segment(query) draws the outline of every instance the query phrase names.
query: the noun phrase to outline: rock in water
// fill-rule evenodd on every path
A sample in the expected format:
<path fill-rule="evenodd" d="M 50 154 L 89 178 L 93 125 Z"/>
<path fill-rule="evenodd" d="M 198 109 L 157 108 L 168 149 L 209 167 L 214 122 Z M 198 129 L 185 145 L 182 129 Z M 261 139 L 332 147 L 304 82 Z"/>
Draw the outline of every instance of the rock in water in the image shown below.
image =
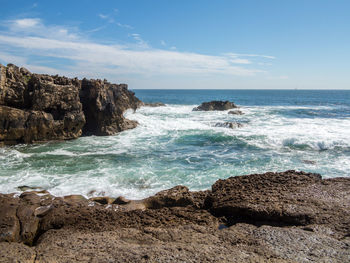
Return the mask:
<path fill-rule="evenodd" d="M 225 101 L 211 101 L 209 102 L 205 102 L 200 105 L 197 107 L 193 108 L 193 111 L 223 111 L 234 108 L 238 108 L 233 102 Z"/>
<path fill-rule="evenodd" d="M 228 114 L 237 115 L 241 115 L 245 114 L 241 111 L 239 110 L 235 110 L 233 111 L 229 111 Z"/>
<path fill-rule="evenodd" d="M 160 102 L 155 102 L 153 103 L 143 103 L 142 107 L 143 106 L 154 107 L 159 107 L 166 106 L 164 103 Z"/>
<path fill-rule="evenodd" d="M 222 123 L 217 123 L 216 122 L 215 127 L 221 127 L 233 129 L 243 127 L 243 124 L 236 122 L 224 122 Z"/>
<path fill-rule="evenodd" d="M 91 80 L 83 79 L 81 87 L 80 99 L 83 105 L 83 109 L 86 120 L 86 124 L 83 129 L 83 135 L 111 135 L 124 130 L 135 128 L 138 122 L 125 119 L 122 113 L 129 108 L 135 109 L 142 103 L 134 95 L 134 93 L 128 90 L 126 84 L 122 84 L 118 85 L 99 80 Z"/>
<path fill-rule="evenodd" d="M 124 118 L 123 113 L 126 109 L 138 107 L 141 103 L 128 88 L 125 84 L 118 85 L 99 80 L 85 80 L 81 81 L 76 78 L 71 79 L 66 77 L 35 74 L 30 73 L 27 69 L 18 67 L 12 64 L 5 67 L 0 64 L 0 145 L 8 144 L 29 143 L 53 140 L 64 140 L 77 138 L 83 134 L 88 135 L 110 135 L 128 129 L 136 127 L 136 122 Z"/>

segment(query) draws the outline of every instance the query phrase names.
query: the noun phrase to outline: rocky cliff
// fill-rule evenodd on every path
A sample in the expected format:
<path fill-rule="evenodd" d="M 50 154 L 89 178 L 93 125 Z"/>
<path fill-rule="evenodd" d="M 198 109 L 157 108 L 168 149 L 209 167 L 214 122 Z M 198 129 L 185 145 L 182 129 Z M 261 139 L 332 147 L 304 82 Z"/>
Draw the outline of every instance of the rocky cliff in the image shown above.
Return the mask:
<path fill-rule="evenodd" d="M 55 197 L 44 191 L 39 192 L 25 192 L 18 196 L 12 194 L 0 195 L 0 262 L 350 262 L 350 178 L 322 179 L 318 174 L 290 171 L 281 173 L 270 173 L 241 176 L 217 181 L 209 191 L 191 192 L 184 186 L 178 186 L 161 192 L 143 200 L 131 201 L 124 198 L 98 197 L 87 199 L 82 196 L 73 195 L 62 197 Z"/>
<path fill-rule="evenodd" d="M 80 80 L 57 76 L 34 74 L 25 69 L 10 64 L 6 67 L 0 65 L 0 145 L 9 144 L 38 142 L 42 141 L 74 139 L 82 135 L 110 135 L 128 129 L 136 127 L 137 123 L 124 118 L 123 113 L 128 108 L 137 108 L 141 103 L 128 88 L 125 84 L 118 85 L 99 80 Z"/>

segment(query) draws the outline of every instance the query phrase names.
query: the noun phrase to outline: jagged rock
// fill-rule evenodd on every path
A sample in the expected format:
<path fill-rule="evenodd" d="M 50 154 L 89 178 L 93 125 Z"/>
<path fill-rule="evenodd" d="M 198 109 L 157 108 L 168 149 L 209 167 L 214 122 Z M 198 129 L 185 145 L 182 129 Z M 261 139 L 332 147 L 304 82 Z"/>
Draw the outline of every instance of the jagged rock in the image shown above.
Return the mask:
<path fill-rule="evenodd" d="M 239 110 L 235 110 L 233 111 L 229 111 L 228 114 L 237 115 L 241 115 L 245 114 L 241 111 Z"/>
<path fill-rule="evenodd" d="M 126 84 L 118 85 L 99 80 L 85 80 L 81 81 L 76 78 L 71 79 L 66 77 L 35 74 L 30 73 L 27 69 L 18 67 L 12 64 L 5 67 L 0 64 L 0 146 L 6 144 L 29 143 L 53 140 L 64 140 L 78 138 L 84 131 L 84 135 L 110 135 L 125 130 L 137 127 L 137 122 L 125 119 L 123 113 L 126 109 L 131 108 L 135 109 L 143 103 L 135 97 L 133 92 L 129 91 Z"/>
<path fill-rule="evenodd" d="M 81 130 L 85 123 L 85 119 L 79 97 L 79 81 L 75 79 L 71 80 L 66 77 L 63 85 L 62 77 L 54 76 L 32 74 L 28 70 L 9 64 L 6 68 L 1 65 L 1 71 L 7 74 L 1 74 L 0 99 L 0 144 L 30 143 L 51 140 L 60 140 L 77 138 L 82 134 Z"/>
<path fill-rule="evenodd" d="M 193 111 L 223 111 L 234 108 L 238 108 L 237 107 L 233 102 L 225 101 L 212 101 L 208 102 L 205 102 L 200 105 L 197 107 L 193 108 Z"/>
<path fill-rule="evenodd" d="M 233 129 L 243 127 L 243 124 L 235 122 L 224 122 L 222 123 L 217 123 L 216 122 L 215 127 L 221 127 Z"/>
<path fill-rule="evenodd" d="M 155 102 L 153 103 L 143 103 L 142 106 L 155 107 L 167 106 L 163 103 L 159 102 Z"/>
<path fill-rule="evenodd" d="M 123 113 L 126 109 L 131 108 L 135 109 L 139 106 L 140 102 L 134 95 L 134 93 L 128 90 L 126 84 L 122 84 L 118 85 L 99 80 L 91 80 L 83 79 L 82 82 L 80 97 L 86 119 L 86 124 L 83 130 L 84 135 L 111 135 L 124 130 L 134 128 L 138 125 L 136 121 L 124 119 Z"/>

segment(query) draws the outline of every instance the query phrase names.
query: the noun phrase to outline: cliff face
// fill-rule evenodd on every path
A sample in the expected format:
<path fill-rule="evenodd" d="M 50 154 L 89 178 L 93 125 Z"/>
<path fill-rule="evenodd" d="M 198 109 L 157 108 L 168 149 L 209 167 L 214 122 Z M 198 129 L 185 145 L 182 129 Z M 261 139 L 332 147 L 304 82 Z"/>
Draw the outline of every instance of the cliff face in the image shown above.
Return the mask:
<path fill-rule="evenodd" d="M 0 64 L 0 145 L 6 144 L 29 143 L 42 141 L 74 139 L 82 135 L 110 135 L 123 130 L 136 127 L 137 123 L 123 118 L 123 112 L 129 108 L 136 108 L 141 102 L 135 97 L 133 92 L 128 91 L 125 84 L 118 85 L 99 80 L 80 80 L 57 76 L 34 74 L 25 69 L 9 64 L 6 68 Z"/>

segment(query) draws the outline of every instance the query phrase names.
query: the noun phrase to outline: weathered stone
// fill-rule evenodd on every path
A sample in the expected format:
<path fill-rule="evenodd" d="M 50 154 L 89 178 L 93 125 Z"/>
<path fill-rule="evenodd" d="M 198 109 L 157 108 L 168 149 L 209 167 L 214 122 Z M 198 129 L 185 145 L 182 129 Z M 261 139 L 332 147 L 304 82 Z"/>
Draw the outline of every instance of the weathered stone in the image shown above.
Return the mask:
<path fill-rule="evenodd" d="M 238 108 L 237 107 L 233 102 L 225 101 L 212 101 L 208 102 L 205 102 L 200 105 L 197 107 L 193 108 L 193 111 L 223 111 L 234 108 Z"/>
<path fill-rule="evenodd" d="M 0 242 L 6 241 L 9 242 L 17 242 L 19 241 L 20 233 L 20 223 L 17 217 L 17 210 L 19 201 L 18 198 L 14 198 L 12 195 L 0 195 Z"/>
<path fill-rule="evenodd" d="M 81 81 L 76 78 L 72 79 L 66 77 L 32 74 L 26 69 L 10 64 L 6 67 L 0 65 L 0 145 L 38 142 L 52 140 L 64 140 L 77 138 L 82 135 L 83 130 L 85 135 L 110 135 L 128 129 L 137 127 L 137 122 L 125 119 L 123 113 L 126 109 L 131 108 L 135 109 L 142 104 L 127 87 L 125 84 L 118 85 L 99 80 L 85 80 Z"/>
<path fill-rule="evenodd" d="M 159 192 L 155 195 L 148 198 L 144 200 L 144 202 L 147 208 L 158 209 L 164 207 L 173 207 L 177 206 L 181 207 L 191 205 L 195 204 L 194 203 L 193 198 L 187 187 L 183 186 L 177 186 L 167 190 L 166 190 Z"/>
<path fill-rule="evenodd" d="M 339 231 L 350 231 L 350 225 L 344 222 L 350 222 L 350 180 L 343 178 L 322 180 L 320 175 L 316 174 L 293 171 L 289 171 L 282 173 L 271 173 L 232 177 L 225 180 L 218 180 L 212 187 L 212 191 L 206 200 L 206 204 L 212 213 L 218 216 L 223 216 L 227 217 L 231 224 L 242 221 L 257 224 L 306 225 L 315 223 L 328 225 Z"/>

